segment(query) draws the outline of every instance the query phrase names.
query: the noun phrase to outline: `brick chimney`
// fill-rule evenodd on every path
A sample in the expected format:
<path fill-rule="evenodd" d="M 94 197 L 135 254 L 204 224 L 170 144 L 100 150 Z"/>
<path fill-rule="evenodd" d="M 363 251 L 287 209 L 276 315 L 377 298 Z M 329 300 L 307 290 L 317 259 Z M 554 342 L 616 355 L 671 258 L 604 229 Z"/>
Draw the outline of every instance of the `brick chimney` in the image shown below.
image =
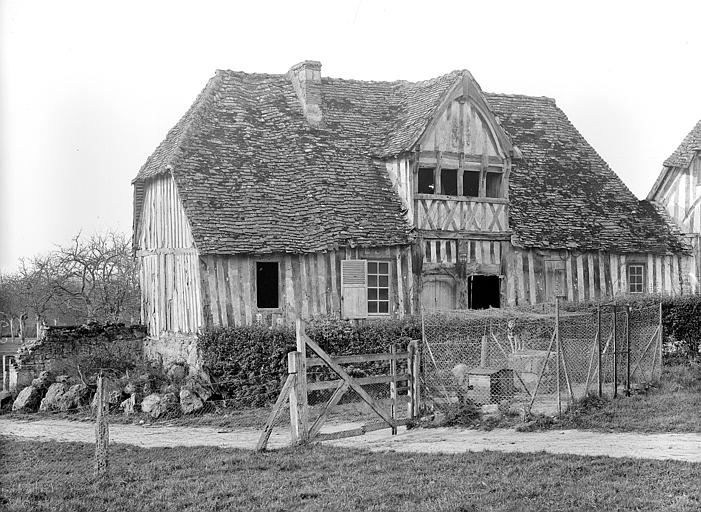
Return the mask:
<path fill-rule="evenodd" d="M 317 128 L 322 125 L 321 97 L 321 63 L 317 61 L 304 61 L 291 67 L 287 74 L 293 85 L 295 91 L 301 104 L 305 117 L 311 126 Z"/>

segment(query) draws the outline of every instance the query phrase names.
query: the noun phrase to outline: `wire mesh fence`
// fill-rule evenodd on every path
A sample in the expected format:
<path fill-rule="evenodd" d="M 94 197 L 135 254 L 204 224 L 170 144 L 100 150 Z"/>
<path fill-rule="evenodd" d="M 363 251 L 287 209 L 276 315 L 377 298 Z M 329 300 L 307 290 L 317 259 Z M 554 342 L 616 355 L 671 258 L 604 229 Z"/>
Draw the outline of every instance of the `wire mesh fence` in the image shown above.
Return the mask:
<path fill-rule="evenodd" d="M 423 315 L 422 366 L 422 394 L 426 406 L 439 410 L 468 402 L 478 406 L 499 407 L 526 414 L 533 412 L 552 414 L 560 412 L 576 401 L 592 393 L 610 394 L 629 393 L 637 386 L 660 379 L 661 370 L 661 335 L 659 307 L 653 306 L 632 310 L 627 307 L 608 305 L 579 309 L 569 303 L 564 309 L 559 304 L 542 308 L 540 312 L 502 309 L 496 310 L 425 311 Z"/>

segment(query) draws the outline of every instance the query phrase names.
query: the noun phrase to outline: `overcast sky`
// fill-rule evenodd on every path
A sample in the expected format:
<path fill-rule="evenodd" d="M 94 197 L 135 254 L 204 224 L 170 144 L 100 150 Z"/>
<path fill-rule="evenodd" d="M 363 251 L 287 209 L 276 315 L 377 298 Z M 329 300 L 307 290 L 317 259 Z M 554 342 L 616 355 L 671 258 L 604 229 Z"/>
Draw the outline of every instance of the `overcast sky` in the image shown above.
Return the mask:
<path fill-rule="evenodd" d="M 136 2 L 0 0 L 0 270 L 14 270 L 18 258 L 48 251 L 77 233 L 111 229 L 131 232 L 132 192 L 130 182 L 146 159 L 190 105 L 217 68 L 282 74 L 301 59 L 321 60 L 323 76 L 375 80 L 423 80 L 457 69 L 469 69 L 485 91 L 554 97 L 573 123 L 639 198 L 645 197 L 661 169 L 661 164 L 701 117 L 701 2 L 596 2 L 473 2 L 407 1 L 289 2 L 141 1 Z"/>

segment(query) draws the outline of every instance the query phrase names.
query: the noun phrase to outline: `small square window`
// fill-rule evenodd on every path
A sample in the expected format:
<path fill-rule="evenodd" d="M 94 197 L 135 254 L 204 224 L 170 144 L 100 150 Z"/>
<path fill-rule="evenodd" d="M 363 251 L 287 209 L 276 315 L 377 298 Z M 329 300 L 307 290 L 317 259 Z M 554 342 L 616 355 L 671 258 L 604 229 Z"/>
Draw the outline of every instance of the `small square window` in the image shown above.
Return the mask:
<path fill-rule="evenodd" d="M 645 278 L 645 266 L 637 264 L 628 265 L 628 289 L 629 293 L 643 293 L 644 291 L 645 282 L 644 276 Z"/>
<path fill-rule="evenodd" d="M 368 261 L 368 313 L 375 314 L 389 314 L 389 264 L 386 262 L 378 261 L 376 262 Z"/>

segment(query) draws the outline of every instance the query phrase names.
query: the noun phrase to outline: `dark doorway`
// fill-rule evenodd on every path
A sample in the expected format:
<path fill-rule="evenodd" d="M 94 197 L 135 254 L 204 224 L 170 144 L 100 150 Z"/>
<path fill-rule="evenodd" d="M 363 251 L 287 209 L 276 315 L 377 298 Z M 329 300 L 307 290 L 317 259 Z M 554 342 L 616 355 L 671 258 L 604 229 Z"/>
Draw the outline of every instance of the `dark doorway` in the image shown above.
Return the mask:
<path fill-rule="evenodd" d="M 500 308 L 500 280 L 498 276 L 492 275 L 474 275 L 469 277 L 469 309 L 486 309 L 490 307 L 496 308 Z"/>
<path fill-rule="evenodd" d="M 257 303 L 257 308 L 279 308 L 279 299 L 278 295 L 279 289 L 279 277 L 278 262 L 256 262 L 256 281 Z"/>

